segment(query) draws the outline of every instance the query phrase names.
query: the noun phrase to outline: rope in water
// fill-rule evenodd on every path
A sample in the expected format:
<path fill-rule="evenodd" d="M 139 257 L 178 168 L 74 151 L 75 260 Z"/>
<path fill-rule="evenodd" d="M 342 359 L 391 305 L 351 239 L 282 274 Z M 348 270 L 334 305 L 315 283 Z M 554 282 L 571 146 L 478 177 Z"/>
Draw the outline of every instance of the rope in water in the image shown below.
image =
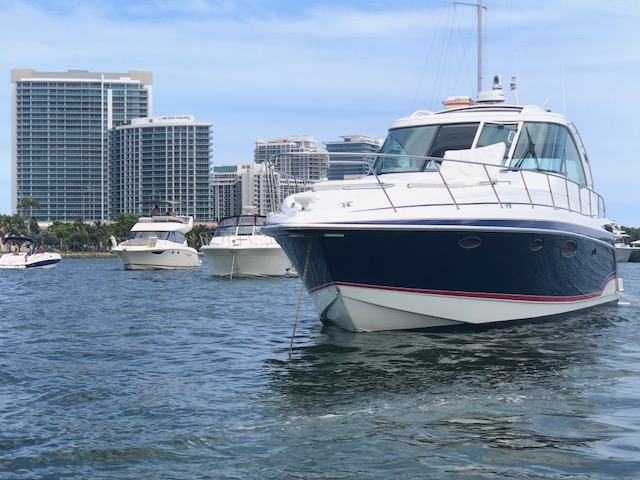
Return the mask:
<path fill-rule="evenodd" d="M 311 247 L 311 237 L 308 243 L 307 253 L 302 278 L 300 291 L 298 304 L 291 339 L 289 350 L 289 359 L 291 359 L 292 349 L 299 316 L 302 301 L 304 290 L 308 269 L 310 257 Z"/>

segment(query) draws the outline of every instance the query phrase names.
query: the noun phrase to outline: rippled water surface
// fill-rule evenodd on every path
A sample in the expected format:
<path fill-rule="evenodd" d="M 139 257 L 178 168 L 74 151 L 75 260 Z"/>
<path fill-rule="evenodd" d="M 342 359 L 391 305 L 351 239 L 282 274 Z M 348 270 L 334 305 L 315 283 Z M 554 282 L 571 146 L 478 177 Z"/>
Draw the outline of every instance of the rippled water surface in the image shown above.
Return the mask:
<path fill-rule="evenodd" d="M 321 326 L 307 296 L 303 296 L 291 358 L 289 348 L 301 287 L 298 279 L 223 280 L 211 278 L 205 261 L 199 271 L 133 272 L 122 270 L 118 259 L 65 259 L 53 270 L 0 272 L 0 479 L 448 479 L 540 478 L 549 479 L 640 478 L 640 263 L 619 266 L 627 289 L 620 304 L 558 321 L 470 331 L 355 334 Z"/>

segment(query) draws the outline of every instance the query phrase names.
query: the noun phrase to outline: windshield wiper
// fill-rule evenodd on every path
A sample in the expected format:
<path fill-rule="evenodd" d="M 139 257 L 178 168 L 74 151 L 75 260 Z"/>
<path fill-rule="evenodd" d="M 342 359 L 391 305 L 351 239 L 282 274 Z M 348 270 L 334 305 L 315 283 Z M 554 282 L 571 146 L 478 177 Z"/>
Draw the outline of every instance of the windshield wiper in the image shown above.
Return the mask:
<path fill-rule="evenodd" d="M 540 166 L 538 160 L 535 149 L 535 145 L 530 134 L 528 127 L 525 128 L 529 143 L 527 149 L 523 154 L 516 164 L 515 168 L 520 168 L 525 159 L 530 155 L 534 159 L 536 164 L 537 170 L 540 170 Z"/>

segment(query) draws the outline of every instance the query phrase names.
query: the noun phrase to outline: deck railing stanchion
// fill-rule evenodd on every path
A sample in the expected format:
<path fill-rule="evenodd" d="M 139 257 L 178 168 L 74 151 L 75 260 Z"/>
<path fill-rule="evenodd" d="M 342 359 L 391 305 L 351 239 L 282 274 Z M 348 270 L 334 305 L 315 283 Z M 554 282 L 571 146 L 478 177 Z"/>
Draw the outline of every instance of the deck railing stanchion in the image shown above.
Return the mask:
<path fill-rule="evenodd" d="M 523 170 L 519 170 L 523 183 L 526 192 L 529 199 L 530 204 L 532 208 L 533 210 L 534 208 L 534 204 L 525 179 L 524 175 Z"/>
<path fill-rule="evenodd" d="M 494 183 L 489 174 L 486 164 L 483 164 L 483 167 L 497 200 L 501 208 L 503 208 L 503 206 L 500 198 L 495 187 Z"/>
<path fill-rule="evenodd" d="M 551 198 L 552 206 L 555 210 L 556 208 L 555 201 L 553 193 L 553 191 L 550 180 L 549 175 L 546 175 L 547 179 L 547 181 Z"/>

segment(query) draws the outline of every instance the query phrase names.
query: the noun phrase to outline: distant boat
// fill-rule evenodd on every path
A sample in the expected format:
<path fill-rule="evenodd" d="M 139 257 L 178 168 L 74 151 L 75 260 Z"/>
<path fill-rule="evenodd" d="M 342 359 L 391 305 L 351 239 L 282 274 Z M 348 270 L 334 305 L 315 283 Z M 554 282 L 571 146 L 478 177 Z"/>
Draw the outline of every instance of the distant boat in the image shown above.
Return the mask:
<path fill-rule="evenodd" d="M 296 269 L 292 266 L 292 267 L 286 269 L 286 271 L 285 276 L 286 276 L 290 278 L 299 278 L 299 275 Z"/>
<path fill-rule="evenodd" d="M 198 268 L 201 263 L 196 249 L 188 246 L 185 235 L 193 229 L 193 218 L 189 216 L 181 216 L 171 212 L 160 214 L 155 206 L 149 217 L 141 217 L 131 230 L 128 239 L 118 244 L 115 238 L 111 237 L 112 246 L 111 250 L 122 262 L 125 270 L 146 270 L 161 269 L 168 270 Z M 153 204 L 175 206 L 178 202 L 152 202 Z"/>
<path fill-rule="evenodd" d="M 265 222 L 266 216 L 247 212 L 254 211 L 252 207 L 244 207 L 244 214 L 225 218 L 219 222 L 208 245 L 202 246 L 201 251 L 207 259 L 212 275 L 220 277 L 265 277 L 286 276 L 292 267 L 291 263 L 277 241 L 261 232 Z"/>
<path fill-rule="evenodd" d="M 0 269 L 25 269 L 54 268 L 61 260 L 61 256 L 57 253 L 46 252 L 41 245 L 36 245 L 33 238 L 24 236 L 11 236 L 2 239 L 5 248 L 5 252 L 0 258 Z"/>
<path fill-rule="evenodd" d="M 629 243 L 630 237 L 618 224 L 612 224 L 612 228 L 614 236 L 616 256 L 616 262 L 621 263 L 629 262 L 633 253 L 635 253 L 635 249 Z M 640 251 L 640 248 L 636 249 Z"/>

